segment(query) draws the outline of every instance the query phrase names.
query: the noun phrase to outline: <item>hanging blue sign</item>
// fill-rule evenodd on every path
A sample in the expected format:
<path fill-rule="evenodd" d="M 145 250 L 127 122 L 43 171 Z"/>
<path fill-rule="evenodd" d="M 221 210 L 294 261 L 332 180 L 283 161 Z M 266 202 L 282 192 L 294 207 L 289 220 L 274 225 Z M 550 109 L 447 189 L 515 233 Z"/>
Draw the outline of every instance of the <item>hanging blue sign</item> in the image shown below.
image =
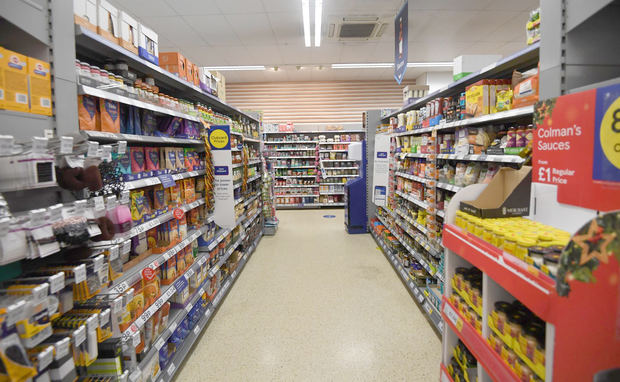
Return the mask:
<path fill-rule="evenodd" d="M 408 54 L 408 1 L 406 1 L 401 8 L 395 18 L 395 50 L 394 73 L 394 77 L 399 85 L 401 84 L 407 68 Z"/>

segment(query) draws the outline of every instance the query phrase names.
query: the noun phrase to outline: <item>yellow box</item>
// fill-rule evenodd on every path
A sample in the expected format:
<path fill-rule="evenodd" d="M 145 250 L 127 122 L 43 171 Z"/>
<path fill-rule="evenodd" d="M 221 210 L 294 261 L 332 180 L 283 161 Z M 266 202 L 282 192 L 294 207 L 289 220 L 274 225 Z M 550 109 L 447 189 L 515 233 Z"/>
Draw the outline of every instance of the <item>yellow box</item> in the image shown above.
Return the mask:
<path fill-rule="evenodd" d="M 6 109 L 25 112 L 29 112 L 28 85 L 27 56 L 16 53 L 4 48 L 4 54 L 0 65 L 4 73 L 5 98 L 4 105 Z"/>
<path fill-rule="evenodd" d="M 473 84 L 466 88 L 466 115 L 468 118 L 477 117 L 483 115 L 489 114 L 490 109 L 489 108 L 489 85 L 488 80 L 482 80 Z"/>
<path fill-rule="evenodd" d="M 28 57 L 29 92 L 30 100 L 30 111 L 33 113 L 51 116 L 52 114 L 51 87 L 51 76 L 49 63 L 30 57 Z"/>
<path fill-rule="evenodd" d="M 3 61 L 6 55 L 5 50 L 4 48 L 0 47 L 0 109 L 4 109 L 5 107 L 5 95 L 4 74 L 4 61 Z"/>

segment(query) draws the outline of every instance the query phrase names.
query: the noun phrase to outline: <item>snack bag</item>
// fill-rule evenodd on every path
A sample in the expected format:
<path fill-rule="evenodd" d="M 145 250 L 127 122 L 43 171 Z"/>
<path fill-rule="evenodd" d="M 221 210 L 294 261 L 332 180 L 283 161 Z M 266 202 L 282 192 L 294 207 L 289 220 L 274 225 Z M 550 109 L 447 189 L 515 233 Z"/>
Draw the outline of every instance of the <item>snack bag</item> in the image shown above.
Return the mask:
<path fill-rule="evenodd" d="M 498 92 L 497 91 L 496 100 L 496 111 L 498 112 L 503 111 L 510 110 L 512 106 L 512 102 L 513 94 L 512 90 L 508 89 L 509 90 L 502 90 Z"/>

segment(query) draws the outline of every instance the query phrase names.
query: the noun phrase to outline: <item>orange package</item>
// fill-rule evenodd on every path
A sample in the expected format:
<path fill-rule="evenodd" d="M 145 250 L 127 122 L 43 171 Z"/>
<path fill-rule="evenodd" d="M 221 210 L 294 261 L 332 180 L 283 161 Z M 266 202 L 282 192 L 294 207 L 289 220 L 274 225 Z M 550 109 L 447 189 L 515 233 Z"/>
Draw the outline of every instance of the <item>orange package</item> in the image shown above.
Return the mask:
<path fill-rule="evenodd" d="M 99 116 L 97 120 L 97 130 L 114 133 L 120 133 L 120 122 L 119 103 L 115 101 L 112 101 L 100 98 L 99 101 Z"/>
<path fill-rule="evenodd" d="M 144 300 L 144 304 L 145 308 L 151 305 L 159 298 L 160 294 L 160 280 L 158 275 L 158 271 L 147 267 L 142 272 L 142 280 Z"/>
<path fill-rule="evenodd" d="M 514 87 L 513 96 L 513 103 L 512 108 L 517 108 L 532 105 L 539 101 L 539 71 L 536 74 L 521 81 Z"/>
<path fill-rule="evenodd" d="M 78 95 L 78 107 L 79 129 L 82 130 L 98 130 L 97 115 L 97 98 L 87 95 Z"/>

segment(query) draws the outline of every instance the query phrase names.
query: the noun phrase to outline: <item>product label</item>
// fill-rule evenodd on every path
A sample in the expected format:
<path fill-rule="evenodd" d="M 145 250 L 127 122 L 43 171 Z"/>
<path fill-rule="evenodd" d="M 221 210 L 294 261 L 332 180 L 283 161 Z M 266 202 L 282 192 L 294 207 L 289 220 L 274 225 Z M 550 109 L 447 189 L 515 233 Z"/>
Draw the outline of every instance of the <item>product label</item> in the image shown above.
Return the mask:
<path fill-rule="evenodd" d="M 104 102 L 105 108 L 112 121 L 116 121 L 117 120 L 119 111 L 119 107 L 118 102 L 106 100 Z"/>

